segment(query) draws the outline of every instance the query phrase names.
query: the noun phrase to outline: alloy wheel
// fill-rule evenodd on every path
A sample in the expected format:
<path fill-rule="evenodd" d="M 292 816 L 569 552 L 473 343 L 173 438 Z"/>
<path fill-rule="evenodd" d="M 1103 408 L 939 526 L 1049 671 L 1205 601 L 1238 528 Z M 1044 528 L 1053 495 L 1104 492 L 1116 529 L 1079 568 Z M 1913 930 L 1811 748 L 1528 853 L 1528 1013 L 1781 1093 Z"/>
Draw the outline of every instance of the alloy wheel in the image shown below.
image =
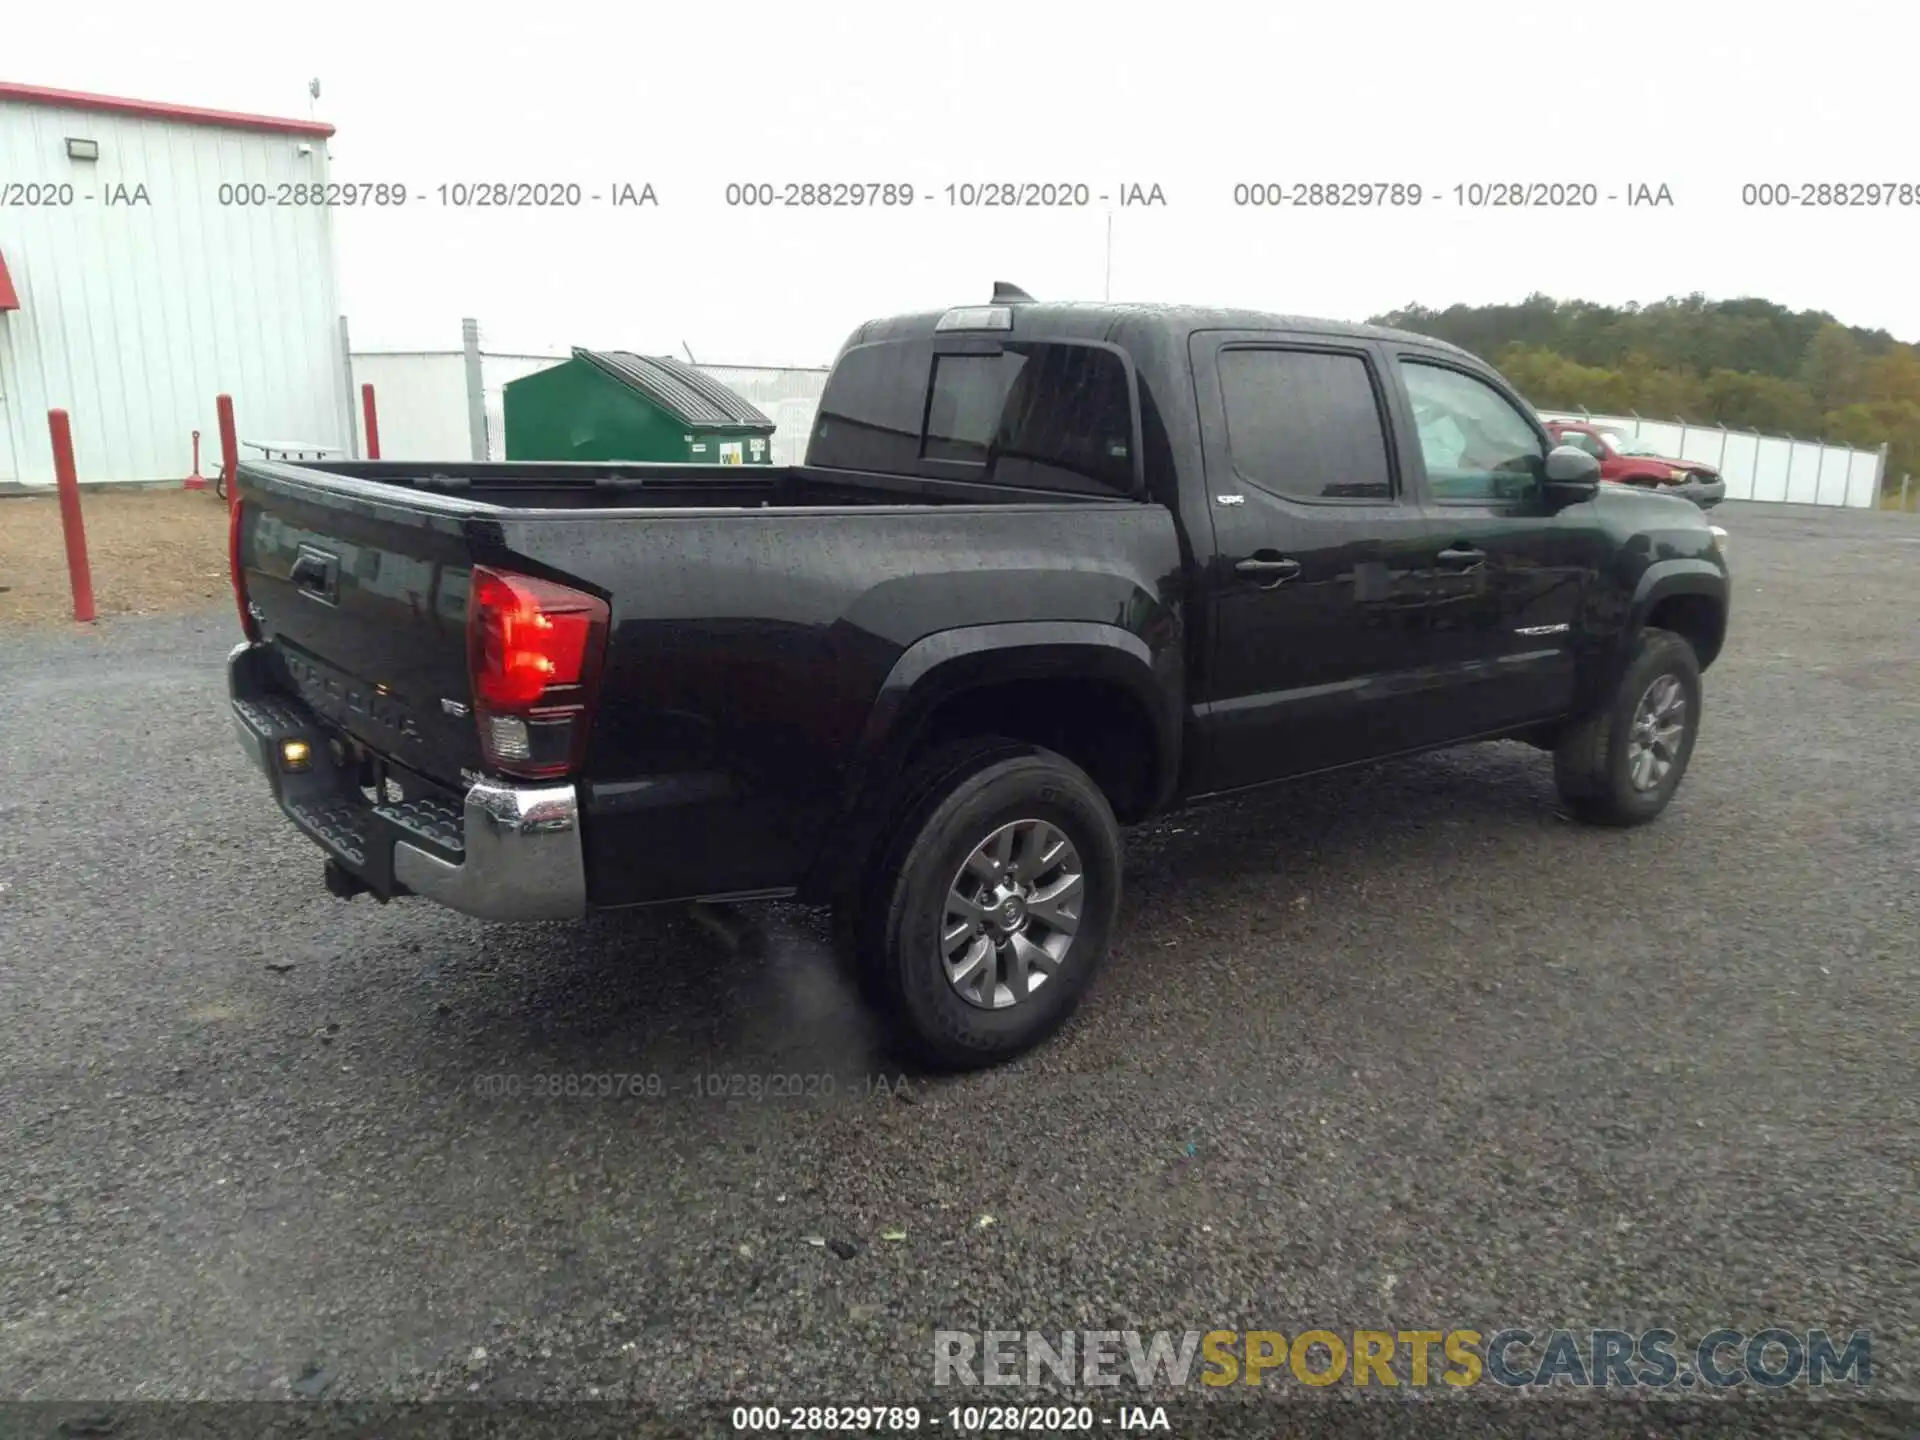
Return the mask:
<path fill-rule="evenodd" d="M 949 983 L 969 1003 L 982 1009 L 1002 1009 L 1021 1003 L 1043 987 L 1065 961 L 1078 931 L 1085 881 L 1081 857 L 1070 839 L 1056 826 L 1038 819 L 1022 819 L 998 827 L 973 849 L 949 886 L 941 928 L 942 959 Z"/>
<path fill-rule="evenodd" d="M 1635 789 L 1644 793 L 1656 790 L 1666 779 L 1677 761 L 1687 719 L 1687 698 L 1680 679 L 1670 674 L 1657 677 L 1644 693 L 1636 707 L 1627 747 L 1628 775 Z"/>

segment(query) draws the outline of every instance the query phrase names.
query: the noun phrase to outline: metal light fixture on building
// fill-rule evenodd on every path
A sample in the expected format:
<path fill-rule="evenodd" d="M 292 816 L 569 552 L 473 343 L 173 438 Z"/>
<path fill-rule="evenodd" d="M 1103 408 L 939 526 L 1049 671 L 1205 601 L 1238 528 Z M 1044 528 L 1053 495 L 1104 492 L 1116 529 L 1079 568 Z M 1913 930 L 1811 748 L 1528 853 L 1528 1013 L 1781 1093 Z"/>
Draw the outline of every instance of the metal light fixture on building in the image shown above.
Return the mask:
<path fill-rule="evenodd" d="M 65 140 L 67 154 L 70 160 L 83 161 L 97 161 L 99 157 L 99 146 L 97 141 L 70 137 Z"/>

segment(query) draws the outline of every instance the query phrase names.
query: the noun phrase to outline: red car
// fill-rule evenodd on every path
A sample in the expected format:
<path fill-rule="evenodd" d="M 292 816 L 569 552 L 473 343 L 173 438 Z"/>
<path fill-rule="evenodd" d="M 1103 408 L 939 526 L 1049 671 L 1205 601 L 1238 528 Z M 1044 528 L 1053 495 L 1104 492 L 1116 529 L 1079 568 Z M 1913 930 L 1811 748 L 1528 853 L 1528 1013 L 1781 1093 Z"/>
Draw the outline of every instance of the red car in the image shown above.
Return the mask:
<path fill-rule="evenodd" d="M 1621 429 L 1591 423 L 1548 420 L 1543 422 L 1556 445 L 1572 446 L 1586 451 L 1600 461 L 1602 480 L 1667 490 L 1691 499 L 1703 509 L 1711 508 L 1725 497 L 1725 483 L 1714 467 L 1700 462 L 1668 457 Z"/>

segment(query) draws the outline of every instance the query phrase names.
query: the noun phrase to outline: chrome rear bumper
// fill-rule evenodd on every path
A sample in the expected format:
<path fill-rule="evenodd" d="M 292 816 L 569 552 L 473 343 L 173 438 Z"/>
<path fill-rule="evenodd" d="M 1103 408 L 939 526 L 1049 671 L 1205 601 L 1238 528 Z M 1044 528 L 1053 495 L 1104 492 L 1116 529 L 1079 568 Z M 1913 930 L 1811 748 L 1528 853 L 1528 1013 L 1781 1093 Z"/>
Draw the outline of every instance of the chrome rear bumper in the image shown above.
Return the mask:
<path fill-rule="evenodd" d="M 401 797 L 367 795 L 349 772 L 336 767 L 328 746 L 333 733 L 301 700 L 267 686 L 261 647 L 243 642 L 228 655 L 229 691 L 237 736 L 248 757 L 264 774 L 283 813 L 330 857 L 382 900 L 413 893 L 477 918 L 502 921 L 567 919 L 582 916 L 587 907 L 579 796 L 574 784 L 511 784 L 490 779 L 473 782 L 460 797 L 423 782 Z M 281 746 L 292 739 L 309 745 L 308 768 L 290 771 L 281 761 Z"/>

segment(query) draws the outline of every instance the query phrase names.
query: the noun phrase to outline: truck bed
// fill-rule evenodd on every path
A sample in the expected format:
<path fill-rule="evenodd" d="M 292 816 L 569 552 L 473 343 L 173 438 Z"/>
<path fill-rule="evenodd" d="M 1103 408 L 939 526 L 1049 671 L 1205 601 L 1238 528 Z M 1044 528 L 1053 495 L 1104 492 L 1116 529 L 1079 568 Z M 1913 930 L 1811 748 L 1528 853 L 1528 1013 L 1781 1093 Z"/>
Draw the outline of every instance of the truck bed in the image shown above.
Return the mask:
<path fill-rule="evenodd" d="M 991 485 L 800 466 L 754 467 L 644 463 L 550 462 L 425 463 L 394 460 L 284 463 L 242 462 L 242 476 L 297 485 L 330 476 L 335 493 L 375 498 L 400 490 L 468 501 L 475 505 L 517 510 L 631 509 L 635 510 L 804 509 L 902 505 L 1116 503 L 1102 498 Z"/>
<path fill-rule="evenodd" d="M 587 746 L 575 775 L 595 904 L 631 904 L 698 893 L 765 893 L 793 888 L 813 860 L 887 678 L 905 651 L 937 632 L 1020 625 L 1042 638 L 1063 625 L 1126 630 L 1138 647 L 1177 655 L 1181 557 L 1172 514 L 1158 503 L 796 467 L 728 474 L 719 467 L 545 463 L 433 466 L 392 462 L 240 465 L 235 551 L 251 627 L 250 696 L 264 707 L 293 702 L 362 760 L 373 790 L 396 784 L 405 801 L 455 813 L 468 786 L 500 777 L 483 752 L 470 677 L 468 617 L 476 571 L 515 573 L 602 599 L 609 614 L 605 662 Z"/>

